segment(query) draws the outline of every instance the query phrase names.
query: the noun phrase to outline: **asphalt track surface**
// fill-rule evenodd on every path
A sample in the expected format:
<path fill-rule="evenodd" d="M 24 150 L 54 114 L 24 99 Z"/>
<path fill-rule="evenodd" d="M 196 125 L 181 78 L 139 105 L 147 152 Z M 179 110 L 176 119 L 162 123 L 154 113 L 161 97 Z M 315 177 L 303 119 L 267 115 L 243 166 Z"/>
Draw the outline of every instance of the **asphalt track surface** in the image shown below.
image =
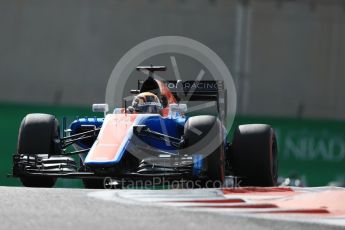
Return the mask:
<path fill-rule="evenodd" d="M 42 188 L 0 187 L 0 229 L 33 229 L 37 230 L 58 229 L 98 229 L 136 229 L 140 228 L 153 230 L 188 229 L 239 229 L 243 230 L 250 229 L 300 229 L 304 230 L 311 229 L 345 229 L 340 226 L 335 226 L 312 223 L 307 223 L 290 221 L 263 219 L 243 216 L 231 215 L 226 215 L 204 211 L 184 210 L 172 207 L 164 206 L 155 206 L 123 202 L 109 201 L 95 198 L 92 194 L 97 194 L 100 190 L 74 189 L 66 189 L 54 188 L 50 189 Z M 121 193 L 126 193 L 126 190 L 122 190 Z"/>

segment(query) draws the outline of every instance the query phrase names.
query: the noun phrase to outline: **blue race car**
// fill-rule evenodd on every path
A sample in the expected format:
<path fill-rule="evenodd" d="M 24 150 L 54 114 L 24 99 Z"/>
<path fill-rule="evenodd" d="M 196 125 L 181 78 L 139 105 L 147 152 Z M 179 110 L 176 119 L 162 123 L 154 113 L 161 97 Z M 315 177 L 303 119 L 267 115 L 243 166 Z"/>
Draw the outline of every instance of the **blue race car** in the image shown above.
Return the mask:
<path fill-rule="evenodd" d="M 231 144 L 227 140 L 228 132 L 224 126 L 226 115 L 224 107 L 224 100 L 225 90 L 221 81 L 162 81 L 153 78 L 153 71 L 166 71 L 166 66 L 139 66 L 136 70 L 146 70 L 150 73 L 148 78 L 144 81 L 139 81 L 137 90 L 130 90 L 135 96 L 130 106 L 122 108 L 116 108 L 113 113 L 108 113 L 108 104 L 94 104 L 92 109 L 96 112 L 104 112 L 104 118 L 83 118 L 74 120 L 67 130 L 65 119 L 63 123 L 63 135 L 60 136 L 59 122 L 53 115 L 45 114 L 29 114 L 24 117 L 19 130 L 17 153 L 13 155 L 13 177 L 19 177 L 24 186 L 35 187 L 53 187 L 58 177 L 67 178 L 82 179 L 86 188 L 100 188 L 125 186 L 134 182 L 151 182 L 162 184 L 178 181 L 182 183 L 191 182 L 194 187 L 208 187 L 223 186 L 226 176 L 232 176 L 237 179 L 238 185 L 247 186 L 274 186 L 277 181 L 277 144 L 274 131 L 269 125 L 259 124 L 241 125 L 235 129 Z M 211 101 L 215 103 L 218 115 L 199 115 L 191 116 L 188 112 L 187 105 L 180 102 L 185 101 Z M 74 151 L 67 151 L 69 146 L 74 146 Z"/>

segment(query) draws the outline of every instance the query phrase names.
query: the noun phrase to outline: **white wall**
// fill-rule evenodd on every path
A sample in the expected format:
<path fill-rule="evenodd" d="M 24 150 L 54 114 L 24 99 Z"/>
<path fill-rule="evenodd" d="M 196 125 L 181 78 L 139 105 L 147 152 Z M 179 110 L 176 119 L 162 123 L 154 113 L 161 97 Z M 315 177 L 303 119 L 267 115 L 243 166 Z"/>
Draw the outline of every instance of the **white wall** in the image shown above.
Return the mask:
<path fill-rule="evenodd" d="M 0 101 L 10 102 L 85 105 L 103 101 L 106 83 L 114 66 L 124 53 L 135 45 L 149 38 L 164 35 L 178 35 L 193 38 L 205 44 L 215 51 L 232 70 L 235 64 L 235 35 L 237 0 L 97 0 L 0 0 Z M 241 114 L 259 115 L 317 117 L 345 119 L 344 97 L 345 73 L 344 61 L 345 55 L 345 8 L 336 1 L 328 1 L 316 0 L 317 6 L 312 9 L 307 1 L 289 1 L 279 4 L 272 0 L 256 0 L 249 3 L 251 11 L 248 53 L 248 74 L 244 75 L 239 93 L 242 98 L 240 108 Z M 194 71 L 186 69 L 187 73 Z"/>
<path fill-rule="evenodd" d="M 295 1 L 283 4 L 280 8 L 272 1 L 257 1 L 254 5 L 251 38 L 251 53 L 250 57 L 251 69 L 249 78 L 250 85 L 248 105 L 246 107 L 246 113 L 253 114 L 271 114 L 287 116 L 294 116 L 299 114 L 309 117 L 345 118 L 345 108 L 343 101 L 345 94 L 343 89 L 345 84 L 345 69 L 344 65 L 345 51 L 345 9 L 338 4 L 327 5 L 321 4 L 312 9 L 308 4 L 302 2 L 299 4 Z"/>

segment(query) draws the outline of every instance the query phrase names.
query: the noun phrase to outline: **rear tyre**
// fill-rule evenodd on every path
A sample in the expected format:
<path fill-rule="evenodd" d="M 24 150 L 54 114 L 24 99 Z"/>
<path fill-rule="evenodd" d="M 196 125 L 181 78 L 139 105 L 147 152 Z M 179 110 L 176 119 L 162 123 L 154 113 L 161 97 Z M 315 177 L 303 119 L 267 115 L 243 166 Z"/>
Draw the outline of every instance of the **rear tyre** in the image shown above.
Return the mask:
<path fill-rule="evenodd" d="M 269 186 L 274 186 L 277 184 L 278 166 L 278 159 L 277 154 L 278 154 L 276 138 L 274 131 L 269 125 L 259 124 L 251 124 L 249 125 L 241 125 L 235 130 L 232 147 L 231 165 L 235 176 L 239 177 L 240 186 L 260 186 L 264 187 Z"/>
<path fill-rule="evenodd" d="M 184 137 L 186 145 L 185 147 L 185 151 L 190 154 L 200 154 L 204 157 L 204 161 L 206 165 L 206 172 L 208 179 L 204 185 L 207 187 L 219 187 L 223 185 L 224 179 L 224 144 L 222 132 L 222 127 L 220 121 L 214 116 L 205 115 L 201 116 L 197 116 L 189 118 L 186 123 L 184 129 Z"/>
<path fill-rule="evenodd" d="M 61 153 L 61 150 L 58 144 L 53 140 L 59 139 L 59 124 L 57 120 L 53 115 L 45 114 L 27 114 L 22 121 L 20 126 L 18 138 L 18 154 L 31 155 L 52 155 Z M 23 185 L 27 187 L 54 187 L 57 178 L 52 177 L 26 176 L 21 176 L 20 179 Z"/>

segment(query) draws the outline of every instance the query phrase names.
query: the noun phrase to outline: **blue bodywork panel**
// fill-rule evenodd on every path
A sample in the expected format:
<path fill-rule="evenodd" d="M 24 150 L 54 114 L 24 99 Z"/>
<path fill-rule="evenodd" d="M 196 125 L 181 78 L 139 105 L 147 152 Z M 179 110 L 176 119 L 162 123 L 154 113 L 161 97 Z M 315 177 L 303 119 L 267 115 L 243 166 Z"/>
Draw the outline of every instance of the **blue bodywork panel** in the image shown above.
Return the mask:
<path fill-rule="evenodd" d="M 88 117 L 84 118 L 80 118 L 74 121 L 70 124 L 71 134 L 71 135 L 76 134 L 78 129 L 82 126 L 87 125 L 93 125 L 97 127 L 97 128 L 102 126 L 104 119 L 105 118 L 95 118 L 97 117 L 91 118 L 87 118 Z"/>
<path fill-rule="evenodd" d="M 187 119 L 188 118 L 179 117 L 174 119 L 159 117 L 161 116 L 151 116 L 153 117 L 148 117 L 144 119 L 140 122 L 141 125 L 145 125 L 151 129 L 153 131 L 155 131 L 170 136 L 177 138 L 181 138 L 183 134 L 184 129 L 184 125 Z M 155 148 L 167 151 L 176 149 L 175 147 L 168 145 L 167 145 L 165 141 L 155 139 L 151 137 L 142 137 L 142 138 L 146 143 Z"/>
<path fill-rule="evenodd" d="M 174 118 L 165 117 L 155 114 L 150 115 L 146 114 L 138 115 L 136 121 L 136 125 L 145 125 L 150 128 L 150 130 L 165 134 L 176 138 L 180 138 L 183 134 L 184 130 L 184 124 L 188 118 L 179 116 Z M 101 127 L 104 121 L 104 118 L 81 118 L 72 122 L 70 126 L 71 131 L 71 135 L 78 133 L 82 126 L 96 126 L 97 128 Z M 164 141 L 160 140 L 147 136 L 143 136 L 139 138 L 154 148 L 168 152 L 171 150 L 176 150 L 176 147 L 169 145 Z M 92 144 L 88 144 L 82 141 L 79 141 L 75 143 L 82 148 L 91 148 Z M 123 156 L 115 161 L 103 162 L 104 165 L 108 165 L 115 164 L 119 162 Z M 125 142 L 130 142 L 131 137 L 132 133 L 130 133 L 127 140 L 122 140 Z M 101 164 L 98 162 L 85 162 L 88 164 Z M 129 143 L 126 143 L 124 148 L 128 146 Z M 126 150 L 123 148 L 123 152 Z"/>
<path fill-rule="evenodd" d="M 70 124 L 71 134 L 72 135 L 76 134 L 82 127 L 83 126 L 90 126 L 94 125 L 97 128 L 101 127 L 104 121 L 104 118 L 95 118 L 97 117 L 90 118 L 84 117 L 86 118 L 80 118 L 74 121 Z M 89 148 L 93 145 L 86 144 L 85 142 L 79 141 L 75 143 L 81 147 L 87 149 L 85 148 Z"/>

